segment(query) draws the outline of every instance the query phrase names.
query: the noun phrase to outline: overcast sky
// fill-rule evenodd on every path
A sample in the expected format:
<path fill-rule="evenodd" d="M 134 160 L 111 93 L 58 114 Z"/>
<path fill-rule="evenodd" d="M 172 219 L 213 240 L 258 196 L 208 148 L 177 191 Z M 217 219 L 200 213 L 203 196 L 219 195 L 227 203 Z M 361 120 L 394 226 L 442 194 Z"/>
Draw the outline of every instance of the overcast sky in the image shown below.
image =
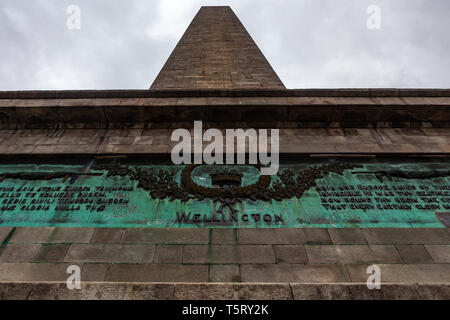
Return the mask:
<path fill-rule="evenodd" d="M 450 0 L 241 0 L 231 1 L 163 0 L 0 0 L 0 90 L 65 89 L 148 89 L 197 11 L 203 5 L 230 5 L 246 27 L 284 83 L 288 88 L 403 87 L 421 88 L 425 87 L 450 88 Z M 81 29 L 69 30 L 67 26 L 67 9 L 68 5 L 77 5 L 81 10 Z M 367 28 L 369 5 L 377 5 L 381 10 L 381 30 L 371 30 Z"/>

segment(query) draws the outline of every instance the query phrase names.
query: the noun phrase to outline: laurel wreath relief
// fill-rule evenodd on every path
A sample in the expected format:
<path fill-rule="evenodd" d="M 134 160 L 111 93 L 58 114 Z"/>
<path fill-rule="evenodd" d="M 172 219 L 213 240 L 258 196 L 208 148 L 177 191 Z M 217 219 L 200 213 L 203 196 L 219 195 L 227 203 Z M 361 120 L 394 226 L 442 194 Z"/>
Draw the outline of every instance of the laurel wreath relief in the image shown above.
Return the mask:
<path fill-rule="evenodd" d="M 291 169 L 280 170 L 277 176 L 278 179 L 274 179 L 270 176 L 260 176 L 257 182 L 251 185 L 246 186 L 212 187 L 201 186 L 194 182 L 192 178 L 192 172 L 198 165 L 187 165 L 183 170 L 181 174 L 181 185 L 176 180 L 176 171 L 167 169 L 167 170 L 160 169 L 158 170 L 146 168 L 123 166 L 117 163 L 98 166 L 94 170 L 100 170 L 107 171 L 107 176 L 127 176 L 134 181 L 138 181 L 138 187 L 148 191 L 153 199 L 169 199 L 170 201 L 179 200 L 185 202 L 191 199 L 195 199 L 200 201 L 206 198 L 224 200 L 220 202 L 230 201 L 229 199 L 249 199 L 255 201 L 259 200 L 264 201 L 270 201 L 274 200 L 279 201 L 296 197 L 301 198 L 305 192 L 316 185 L 316 181 L 324 177 L 330 173 L 343 174 L 345 170 L 361 167 L 354 164 L 342 163 L 337 162 L 333 163 L 308 167 L 297 172 Z"/>

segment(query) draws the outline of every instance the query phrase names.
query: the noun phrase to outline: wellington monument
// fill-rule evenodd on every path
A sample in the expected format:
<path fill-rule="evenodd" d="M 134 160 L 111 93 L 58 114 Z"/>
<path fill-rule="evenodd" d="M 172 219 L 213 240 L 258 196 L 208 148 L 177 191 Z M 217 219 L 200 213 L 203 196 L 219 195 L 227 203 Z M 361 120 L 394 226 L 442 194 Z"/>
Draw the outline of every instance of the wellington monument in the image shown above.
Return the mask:
<path fill-rule="evenodd" d="M 83 299 L 220 299 L 427 298 L 448 299 L 450 276 L 450 89 L 287 89 L 230 7 L 201 7 L 148 90 L 0 91 L 0 296 L 4 298 Z M 66 286 L 69 277 L 78 273 L 78 286 Z M 381 284 L 367 285 L 376 273 L 381 272 Z"/>

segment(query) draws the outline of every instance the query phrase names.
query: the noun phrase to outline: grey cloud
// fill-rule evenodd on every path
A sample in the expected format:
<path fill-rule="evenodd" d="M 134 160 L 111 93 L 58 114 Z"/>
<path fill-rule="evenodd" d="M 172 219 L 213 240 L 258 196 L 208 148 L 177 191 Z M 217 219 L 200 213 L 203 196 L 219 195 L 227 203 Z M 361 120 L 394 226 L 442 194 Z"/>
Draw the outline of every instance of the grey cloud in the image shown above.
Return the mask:
<path fill-rule="evenodd" d="M 335 87 L 450 87 L 450 60 L 448 54 L 450 47 L 450 21 L 447 16 L 450 11 L 450 2 L 446 0 L 288 0 L 281 1 L 255 0 L 220 1 L 176 0 L 147 1 L 143 0 L 63 0 L 1 0 L 0 9 L 0 90 L 53 89 L 109 89 L 148 88 L 198 9 L 202 5 L 231 5 L 288 88 Z M 66 28 L 66 9 L 69 4 L 79 5 L 82 11 L 82 26 L 80 31 L 71 31 Z M 380 6 L 382 13 L 382 29 L 374 31 L 366 29 L 367 7 L 372 4 Z"/>

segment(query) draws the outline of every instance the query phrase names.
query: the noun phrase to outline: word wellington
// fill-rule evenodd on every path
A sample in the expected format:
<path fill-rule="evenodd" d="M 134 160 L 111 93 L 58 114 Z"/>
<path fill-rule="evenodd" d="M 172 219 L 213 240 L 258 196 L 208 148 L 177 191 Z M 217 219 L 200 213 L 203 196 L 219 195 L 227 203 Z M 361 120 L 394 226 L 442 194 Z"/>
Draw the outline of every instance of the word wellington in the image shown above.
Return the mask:
<path fill-rule="evenodd" d="M 281 215 L 275 214 L 244 214 L 240 215 L 236 212 L 230 212 L 228 216 L 224 214 L 214 214 L 210 215 L 204 214 L 181 213 L 177 213 L 176 223 L 183 224 L 202 224 L 206 226 L 227 226 L 234 223 L 240 222 L 247 223 L 251 222 L 254 223 L 265 223 L 270 225 L 272 223 L 279 224 L 283 224 L 284 220 Z"/>

